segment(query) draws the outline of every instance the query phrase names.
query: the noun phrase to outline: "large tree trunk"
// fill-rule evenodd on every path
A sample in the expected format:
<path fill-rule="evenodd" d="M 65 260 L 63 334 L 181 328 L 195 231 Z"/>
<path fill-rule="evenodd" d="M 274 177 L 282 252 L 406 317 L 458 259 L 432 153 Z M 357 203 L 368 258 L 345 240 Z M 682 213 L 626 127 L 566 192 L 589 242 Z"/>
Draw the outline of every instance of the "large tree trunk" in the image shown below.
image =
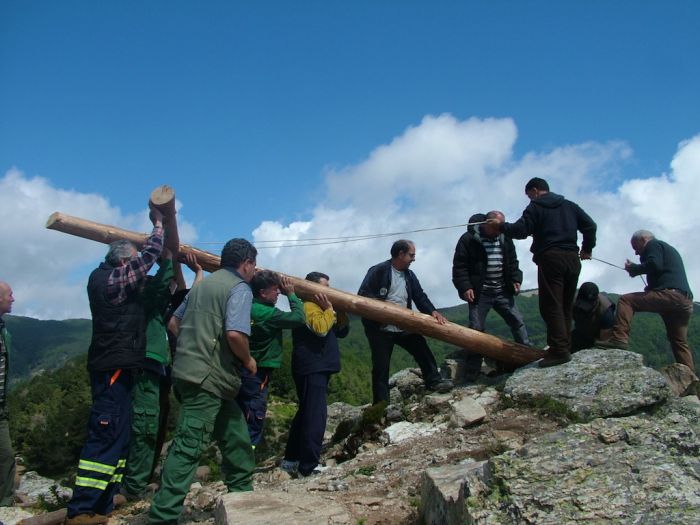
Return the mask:
<path fill-rule="evenodd" d="M 185 289 L 186 285 L 179 258 L 180 243 L 176 217 L 175 192 L 173 188 L 166 185 L 162 185 L 153 190 L 150 197 L 150 203 L 161 211 L 164 216 L 163 222 L 165 238 L 164 245 L 173 255 L 173 264 L 176 284 L 178 290 Z"/>
<path fill-rule="evenodd" d="M 383 323 L 392 324 L 411 332 L 419 333 L 498 360 L 515 365 L 523 365 L 545 356 L 542 350 L 529 347 L 508 341 L 449 322 L 442 326 L 431 316 L 381 301 L 330 288 L 292 276 L 288 276 L 294 285 L 296 293 L 303 299 L 310 300 L 316 293 L 325 293 L 336 309 L 357 315 Z M 109 226 L 55 212 L 49 217 L 46 227 L 55 230 L 104 243 L 109 243 L 119 239 L 127 239 L 142 247 L 148 235 Z M 204 269 L 210 272 L 217 270 L 220 266 L 220 258 L 213 254 L 182 244 L 179 248 L 180 258 L 185 254 L 192 253 Z"/>

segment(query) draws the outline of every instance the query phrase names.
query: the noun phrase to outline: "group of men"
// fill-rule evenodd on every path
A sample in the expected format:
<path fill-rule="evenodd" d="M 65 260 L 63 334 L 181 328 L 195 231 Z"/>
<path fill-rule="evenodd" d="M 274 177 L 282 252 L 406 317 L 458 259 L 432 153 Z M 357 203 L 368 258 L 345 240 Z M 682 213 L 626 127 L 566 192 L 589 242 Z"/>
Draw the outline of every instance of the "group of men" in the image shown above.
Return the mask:
<path fill-rule="evenodd" d="M 200 266 L 196 283 L 173 314 L 166 326 L 177 341 L 171 375 L 181 406 L 176 432 L 163 467 L 160 488 L 153 498 L 149 523 L 176 523 L 202 452 L 213 438 L 221 449 L 223 478 L 229 491 L 251 491 L 255 447 L 261 439 L 272 372 L 281 366 L 283 329 L 293 329 L 292 369 L 299 405 L 290 430 L 282 468 L 296 475 L 309 476 L 318 467 L 326 418 L 326 402 L 329 377 L 341 369 L 337 338 L 346 336 L 349 327 L 345 315 L 336 311 L 322 287 L 329 287 L 329 275 L 311 271 L 306 279 L 320 286 L 312 300 L 300 301 L 290 280 L 268 271 L 256 271 L 257 249 L 245 239 L 230 239 L 221 252 L 221 268 L 203 279 Z M 572 351 L 582 346 L 627 347 L 632 316 L 639 311 L 657 312 L 663 317 L 675 359 L 694 370 L 693 356 L 687 342 L 687 329 L 694 305 L 681 258 L 675 249 L 643 229 L 634 234 L 631 244 L 641 261 L 624 265 L 630 276 L 648 275 L 646 291 L 621 296 L 612 322 L 614 307 L 591 282 L 582 286 L 574 309 L 581 259 L 590 259 L 596 240 L 596 223 L 578 205 L 550 191 L 547 182 L 537 177 L 528 182 L 524 190 L 531 202 L 517 221 L 509 224 L 499 210 L 471 217 L 473 225 L 458 241 L 453 260 L 453 283 L 460 297 L 469 304 L 469 327 L 483 331 L 488 312 L 493 309 L 507 322 L 517 343 L 531 345 L 523 319 L 514 302 L 523 280 L 513 240 L 533 236 L 531 250 L 538 269 L 539 308 L 546 325 L 548 350 L 538 366 L 547 367 L 569 362 Z M 87 439 L 80 456 L 74 494 L 68 505 L 67 525 L 94 525 L 106 522 L 121 483 L 123 495 L 139 497 L 150 477 L 158 415 L 157 408 L 171 356 L 165 341 L 165 313 L 170 298 L 172 274 L 171 256 L 163 247 L 163 215 L 152 207 L 153 230 L 140 253 L 127 240 L 111 244 L 104 262 L 91 273 L 87 286 L 94 330 L 88 356 L 92 400 Z M 427 389 L 447 393 L 454 385 L 442 376 L 424 336 L 363 317 L 362 321 L 372 355 L 372 402 L 389 403 L 389 364 L 395 344 L 409 352 L 419 365 Z M 414 242 L 400 239 L 392 245 L 389 259 L 369 268 L 357 294 L 428 313 L 440 325 L 448 322 L 430 300 L 410 267 L 417 255 Z M 6 381 L 11 340 L 2 320 L 14 301 L 9 285 L 0 281 L 0 505 L 12 504 L 14 484 L 14 454 L 10 442 L 5 407 Z M 572 338 L 572 317 L 586 314 L 595 332 L 610 326 L 608 341 L 596 341 L 588 329 L 584 339 Z M 468 354 L 473 379 L 480 372 L 481 355 Z M 288 296 L 290 312 L 275 307 L 279 294 Z M 152 279 L 147 274 L 157 260 L 161 268 Z M 584 238 L 579 250 L 578 233 Z"/>

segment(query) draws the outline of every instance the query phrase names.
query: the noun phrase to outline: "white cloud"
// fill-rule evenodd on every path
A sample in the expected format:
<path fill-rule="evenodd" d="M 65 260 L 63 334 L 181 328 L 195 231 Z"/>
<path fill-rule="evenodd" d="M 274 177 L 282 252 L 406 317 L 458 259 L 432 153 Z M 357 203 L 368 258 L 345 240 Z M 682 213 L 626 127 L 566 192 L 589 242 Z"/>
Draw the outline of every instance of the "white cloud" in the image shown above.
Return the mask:
<path fill-rule="evenodd" d="M 376 147 L 363 162 L 327 172 L 325 199 L 314 209 L 308 222 L 287 224 L 265 221 L 252 233 L 256 241 L 274 239 L 306 239 L 407 231 L 464 223 L 472 213 L 499 208 L 515 221 L 528 203 L 523 186 L 534 175 L 547 179 L 552 190 L 580 204 L 598 223 L 598 244 L 593 256 L 620 265 L 634 256 L 629 244 L 630 235 L 639 228 L 649 229 L 681 251 L 692 287 L 700 291 L 700 262 L 690 256 L 700 237 L 693 225 L 700 217 L 700 208 L 692 205 L 700 189 L 700 135 L 680 144 L 669 173 L 645 180 L 622 180 L 622 169 L 633 153 L 625 142 L 587 143 L 561 146 L 545 152 L 530 152 L 517 159 L 512 150 L 518 133 L 512 119 L 470 119 L 462 122 L 449 115 L 425 117 L 419 125 L 410 127 L 390 143 Z M 401 235 L 381 239 L 307 247 L 260 250 L 260 265 L 302 277 L 311 269 L 330 273 L 332 287 L 355 292 L 368 267 L 389 257 L 389 245 Z M 412 267 L 436 306 L 449 306 L 461 303 L 451 283 L 451 264 L 454 246 L 462 231 L 455 229 L 402 235 L 417 242 L 417 260 Z M 625 272 L 596 261 L 584 261 L 581 279 L 598 281 L 602 289 L 620 293 L 641 290 L 641 280 L 629 278 Z M 525 276 L 524 288 L 536 288 L 536 268 L 530 259 L 529 240 L 516 242 Z"/>
<path fill-rule="evenodd" d="M 134 214 L 124 214 L 103 196 L 55 188 L 46 179 L 39 177 L 28 178 L 18 169 L 10 169 L 0 180 L 0 237 L 3 243 L 2 258 L 0 266 L 0 279 L 8 282 L 13 288 L 16 301 L 13 306 L 13 313 L 39 318 L 61 319 L 66 318 L 86 318 L 90 316 L 85 287 L 89 273 L 104 257 L 107 246 L 44 228 L 50 214 L 57 211 L 102 223 L 145 232 L 151 229 L 147 210 Z M 180 217 L 178 224 L 181 237 L 184 241 L 191 242 L 197 237 L 194 228 Z"/>

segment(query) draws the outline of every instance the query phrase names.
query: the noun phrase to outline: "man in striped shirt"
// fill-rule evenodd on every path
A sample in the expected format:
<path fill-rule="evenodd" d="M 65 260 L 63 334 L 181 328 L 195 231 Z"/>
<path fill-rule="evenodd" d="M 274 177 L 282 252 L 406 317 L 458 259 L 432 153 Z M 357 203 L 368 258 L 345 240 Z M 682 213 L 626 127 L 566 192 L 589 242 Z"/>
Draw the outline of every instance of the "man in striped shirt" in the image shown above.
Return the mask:
<path fill-rule="evenodd" d="M 519 293 L 523 275 L 519 267 L 519 263 L 513 241 L 499 233 L 498 223 L 490 222 L 466 233 L 458 240 L 453 261 L 453 282 L 461 298 L 469 303 L 469 327 L 484 332 L 486 317 L 492 308 L 503 318 L 510 328 L 516 342 L 529 346 L 530 342 L 522 315 L 515 305 L 514 296 Z M 481 369 L 482 357 L 478 354 L 468 353 L 468 377 L 475 380 Z M 495 210 L 488 213 L 485 218 L 504 222 L 505 218 L 502 212 Z"/>

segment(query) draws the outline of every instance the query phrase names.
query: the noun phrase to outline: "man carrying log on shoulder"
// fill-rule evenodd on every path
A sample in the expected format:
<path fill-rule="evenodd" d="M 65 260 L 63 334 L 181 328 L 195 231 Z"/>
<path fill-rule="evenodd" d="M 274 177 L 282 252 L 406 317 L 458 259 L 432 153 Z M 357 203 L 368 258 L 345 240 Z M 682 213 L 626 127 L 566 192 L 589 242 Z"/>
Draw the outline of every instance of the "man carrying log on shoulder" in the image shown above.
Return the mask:
<path fill-rule="evenodd" d="M 132 392 L 138 371 L 144 365 L 146 345 L 146 322 L 143 305 L 139 299 L 148 272 L 161 253 L 163 244 L 162 213 L 152 205 L 150 217 L 154 227 L 140 254 L 132 243 L 125 240 L 112 242 L 103 263 L 90 274 L 87 288 L 92 317 L 92 339 L 88 352 L 88 368 L 90 375 L 92 402 L 88 425 L 88 438 L 81 452 L 73 495 L 67 507 L 66 525 L 93 525 L 106 523 L 113 508 L 113 498 L 120 486 L 125 468 L 130 438 Z"/>
<path fill-rule="evenodd" d="M 164 463 L 160 490 L 154 495 L 148 521 L 155 524 L 176 523 L 180 514 L 202 452 L 214 436 L 222 453 L 222 470 L 228 491 L 251 491 L 255 460 L 244 416 L 235 400 L 241 384 L 240 367 L 255 375 L 257 371 L 257 363 L 250 353 L 248 340 L 251 328 L 252 293 L 248 284 L 254 276 L 257 251 L 251 243 L 244 239 L 232 239 L 224 246 L 221 256 L 221 268 L 205 278 L 193 288 L 170 320 L 168 327 L 178 337 L 173 369 L 173 380 L 181 401 L 180 414 L 175 436 Z"/>
<path fill-rule="evenodd" d="M 416 333 L 409 333 L 394 325 L 383 325 L 367 318 L 361 318 L 372 353 L 372 379 L 373 403 L 389 402 L 389 373 L 391 357 L 394 345 L 399 345 L 411 354 L 419 365 L 427 389 L 443 393 L 450 391 L 453 387 L 452 381 L 441 378 L 435 359 L 424 337 Z M 444 324 L 448 321 L 433 305 L 422 288 L 418 279 L 409 267 L 415 261 L 416 249 L 412 241 L 402 239 L 395 242 L 390 249 L 391 258 L 370 268 L 361 284 L 358 295 L 389 302 L 410 309 L 413 302 L 422 313 L 431 315 L 437 323 Z"/>

